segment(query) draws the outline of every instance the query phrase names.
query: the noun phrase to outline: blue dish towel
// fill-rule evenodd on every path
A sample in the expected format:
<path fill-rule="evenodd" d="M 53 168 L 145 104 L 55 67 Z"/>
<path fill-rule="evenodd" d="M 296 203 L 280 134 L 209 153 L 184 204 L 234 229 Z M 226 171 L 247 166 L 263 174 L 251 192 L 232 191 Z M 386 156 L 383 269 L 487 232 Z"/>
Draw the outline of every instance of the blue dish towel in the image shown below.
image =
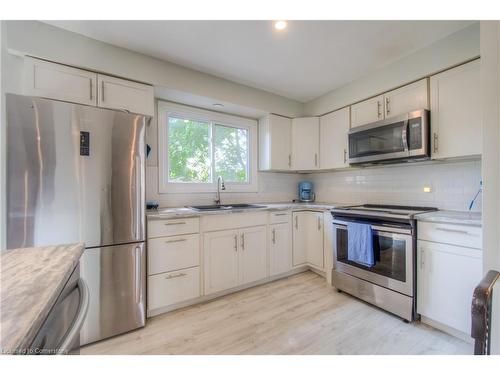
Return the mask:
<path fill-rule="evenodd" d="M 370 224 L 352 223 L 347 223 L 348 239 L 348 260 L 355 262 L 368 267 L 374 267 L 375 261 L 372 230 Z"/>

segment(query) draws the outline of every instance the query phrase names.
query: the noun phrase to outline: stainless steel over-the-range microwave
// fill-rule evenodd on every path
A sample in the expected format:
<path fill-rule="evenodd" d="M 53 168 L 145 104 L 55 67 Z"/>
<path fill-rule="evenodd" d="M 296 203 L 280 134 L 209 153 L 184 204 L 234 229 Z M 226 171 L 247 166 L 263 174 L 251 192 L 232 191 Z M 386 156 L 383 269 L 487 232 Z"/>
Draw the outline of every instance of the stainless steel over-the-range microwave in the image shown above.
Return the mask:
<path fill-rule="evenodd" d="M 430 158 L 430 118 L 428 110 L 422 109 L 369 124 L 353 128 L 349 132 L 348 136 L 349 148 L 349 164 L 369 164 L 424 160 Z"/>

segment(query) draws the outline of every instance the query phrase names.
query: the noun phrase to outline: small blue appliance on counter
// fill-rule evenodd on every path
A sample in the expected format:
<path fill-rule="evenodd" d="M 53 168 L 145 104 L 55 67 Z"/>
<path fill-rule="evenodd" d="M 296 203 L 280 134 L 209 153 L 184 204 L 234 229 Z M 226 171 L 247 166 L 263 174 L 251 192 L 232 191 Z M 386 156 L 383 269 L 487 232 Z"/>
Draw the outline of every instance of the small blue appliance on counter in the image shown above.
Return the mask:
<path fill-rule="evenodd" d="M 299 182 L 299 200 L 302 202 L 313 202 L 315 199 L 315 195 L 313 191 L 313 183 L 309 181 L 303 181 Z"/>

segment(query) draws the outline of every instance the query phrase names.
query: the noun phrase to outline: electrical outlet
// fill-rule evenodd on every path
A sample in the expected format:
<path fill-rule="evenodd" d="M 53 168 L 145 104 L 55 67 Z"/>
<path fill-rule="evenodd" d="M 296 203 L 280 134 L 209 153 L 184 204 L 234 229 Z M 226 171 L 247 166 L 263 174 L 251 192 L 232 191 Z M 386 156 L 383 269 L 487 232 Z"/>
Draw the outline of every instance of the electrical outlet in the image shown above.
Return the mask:
<path fill-rule="evenodd" d="M 424 185 L 423 190 L 425 193 L 430 193 L 432 192 L 432 188 L 429 186 L 425 186 Z"/>

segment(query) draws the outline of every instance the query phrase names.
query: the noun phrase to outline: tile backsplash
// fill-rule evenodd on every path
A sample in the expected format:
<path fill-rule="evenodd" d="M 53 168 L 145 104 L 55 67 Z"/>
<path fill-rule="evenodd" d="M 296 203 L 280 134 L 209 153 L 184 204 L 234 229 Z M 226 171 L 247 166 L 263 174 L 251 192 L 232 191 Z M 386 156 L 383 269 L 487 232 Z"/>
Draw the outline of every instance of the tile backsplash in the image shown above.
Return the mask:
<path fill-rule="evenodd" d="M 222 192 L 222 200 L 226 203 L 288 202 L 297 198 L 297 183 L 302 180 L 313 180 L 317 202 L 331 202 L 345 204 L 354 204 L 369 203 L 432 206 L 442 209 L 466 211 L 479 188 L 481 177 L 481 160 L 472 161 L 432 162 L 342 170 L 338 171 L 306 174 L 259 172 L 259 187 L 256 193 L 234 193 Z M 213 204 L 215 193 L 176 193 L 158 194 L 157 166 L 147 166 L 146 199 L 157 200 L 161 207 L 175 207 L 188 205 Z M 479 194 L 472 211 L 481 211 L 482 198 Z M 429 187 L 431 192 L 424 192 L 424 187 Z"/>
<path fill-rule="evenodd" d="M 456 210 L 468 210 L 471 201 L 479 189 L 481 178 L 481 160 L 471 161 L 435 162 L 364 168 L 324 173 L 316 173 L 309 176 L 315 184 L 316 200 L 322 202 L 336 202 L 357 204 L 361 203 L 433 206 L 441 209 Z M 481 211 L 482 198 L 480 193 L 472 210 Z M 431 192 L 424 192 L 424 187 L 430 187 Z"/>
<path fill-rule="evenodd" d="M 258 192 L 248 193 L 237 193 L 221 192 L 221 196 L 223 203 L 242 203 L 289 202 L 298 197 L 298 182 L 304 178 L 304 175 L 288 173 L 280 173 L 258 172 Z M 158 194 L 158 178 L 157 167 L 152 166 L 148 166 L 146 173 L 146 199 L 159 201 L 161 207 L 177 207 L 189 205 L 193 205 L 214 204 L 215 193 L 174 193 Z"/>

